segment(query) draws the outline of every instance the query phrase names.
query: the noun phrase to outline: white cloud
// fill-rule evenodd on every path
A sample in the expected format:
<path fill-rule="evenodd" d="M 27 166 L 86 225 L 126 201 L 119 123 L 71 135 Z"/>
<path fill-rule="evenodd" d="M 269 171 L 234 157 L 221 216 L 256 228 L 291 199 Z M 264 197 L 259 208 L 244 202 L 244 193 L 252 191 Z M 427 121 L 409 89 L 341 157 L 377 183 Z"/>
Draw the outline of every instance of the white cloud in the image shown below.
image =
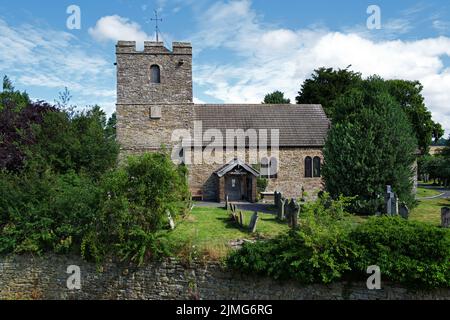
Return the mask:
<path fill-rule="evenodd" d="M 260 103 L 266 93 L 276 90 L 283 90 L 293 102 L 302 82 L 318 67 L 326 67 L 345 68 L 351 64 L 353 70 L 361 72 L 365 76 L 377 74 L 387 79 L 396 79 L 419 80 L 424 86 L 424 94 L 428 108 L 432 111 L 435 120 L 442 124 L 450 134 L 450 69 L 445 69 L 443 57 L 450 57 L 450 37 L 439 37 L 410 41 L 368 38 L 364 33 L 347 32 L 334 32 L 324 29 L 307 28 L 295 30 L 283 29 L 263 24 L 248 0 L 216 3 L 199 18 L 200 32 L 194 36 L 194 49 L 200 48 L 200 52 L 211 48 L 229 49 L 236 58 L 230 59 L 230 63 L 212 64 L 202 64 L 200 58 L 194 65 L 194 81 L 207 90 L 203 93 L 229 103 Z M 389 28 L 401 33 L 406 32 L 411 26 L 404 20 L 393 20 Z"/>
<path fill-rule="evenodd" d="M 130 20 L 126 18 L 121 17 L 117 15 L 113 15 L 111 16 L 106 16 L 99 19 L 94 27 L 89 29 L 88 31 L 91 36 L 98 41 L 103 42 L 113 41 L 116 42 L 120 40 L 136 41 L 139 46 L 143 47 L 143 42 L 154 38 L 145 32 L 144 32 L 139 24 Z"/>

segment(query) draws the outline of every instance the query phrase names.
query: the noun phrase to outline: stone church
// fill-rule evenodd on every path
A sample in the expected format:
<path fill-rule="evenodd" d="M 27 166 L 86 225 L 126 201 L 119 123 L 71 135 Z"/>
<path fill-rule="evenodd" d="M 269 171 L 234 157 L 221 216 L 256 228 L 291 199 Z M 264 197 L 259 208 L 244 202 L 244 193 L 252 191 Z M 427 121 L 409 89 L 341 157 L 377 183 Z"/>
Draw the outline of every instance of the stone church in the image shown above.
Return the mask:
<path fill-rule="evenodd" d="M 257 200 L 257 178 L 266 178 L 268 182 L 266 192 L 280 191 L 287 197 L 299 198 L 305 192 L 312 196 L 322 189 L 321 168 L 323 161 L 322 150 L 330 123 L 320 105 L 292 105 L 244 104 L 202 105 L 193 103 L 192 58 L 192 47 L 190 43 L 173 42 L 171 50 L 165 48 L 162 42 L 145 42 L 144 51 L 137 51 L 135 41 L 119 41 L 116 47 L 117 83 L 117 137 L 121 147 L 121 156 L 157 151 L 163 149 L 176 150 L 176 144 L 173 139 L 174 132 L 181 130 L 202 137 L 201 141 L 188 145 L 183 144 L 178 153 L 189 170 L 189 184 L 193 197 L 207 201 L 223 202 L 227 196 L 230 201 L 243 200 L 253 202 Z M 217 154 L 223 161 L 185 161 L 186 154 L 196 159 L 213 141 L 207 133 L 212 131 L 227 137 L 228 131 L 263 133 L 267 131 L 276 132 L 276 155 L 272 135 L 269 139 L 260 134 L 256 140 L 245 137 L 243 151 L 236 148 L 228 148 Z M 261 147 L 269 145 L 267 153 L 256 158 L 250 155 L 252 151 Z"/>

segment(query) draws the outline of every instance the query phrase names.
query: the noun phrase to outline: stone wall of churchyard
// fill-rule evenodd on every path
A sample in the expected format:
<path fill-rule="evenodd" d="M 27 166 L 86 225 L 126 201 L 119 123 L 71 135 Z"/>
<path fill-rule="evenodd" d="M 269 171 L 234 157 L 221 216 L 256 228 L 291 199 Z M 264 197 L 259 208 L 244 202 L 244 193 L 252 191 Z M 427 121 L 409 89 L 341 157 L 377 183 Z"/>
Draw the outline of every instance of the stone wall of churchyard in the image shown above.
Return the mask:
<path fill-rule="evenodd" d="M 107 264 L 102 267 L 102 272 L 98 271 L 95 264 L 87 263 L 76 257 L 46 255 L 42 257 L 22 256 L 0 257 L 0 299 L 223 299 L 227 300 L 238 299 L 258 300 L 279 299 L 293 300 L 298 299 L 450 299 L 450 289 L 443 289 L 428 291 L 417 291 L 382 282 L 382 290 L 368 290 L 364 283 L 336 283 L 329 285 L 301 285 L 294 282 L 280 282 L 262 277 L 254 277 L 227 271 L 218 263 L 197 264 L 186 266 L 172 259 L 163 262 L 150 264 L 144 267 L 135 269 L 117 264 Z M 69 265 L 78 265 L 81 271 L 81 290 L 68 290 L 66 283 L 69 276 L 66 272 Z"/>

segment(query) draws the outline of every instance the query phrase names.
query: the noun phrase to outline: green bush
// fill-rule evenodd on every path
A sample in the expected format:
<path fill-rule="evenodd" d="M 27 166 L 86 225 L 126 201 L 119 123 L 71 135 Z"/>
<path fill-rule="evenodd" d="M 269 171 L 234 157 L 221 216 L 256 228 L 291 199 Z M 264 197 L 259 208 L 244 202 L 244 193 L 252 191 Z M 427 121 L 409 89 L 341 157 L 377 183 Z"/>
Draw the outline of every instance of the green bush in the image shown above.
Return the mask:
<path fill-rule="evenodd" d="M 349 221 L 344 210 L 351 199 L 344 199 L 332 202 L 326 194 L 314 203 L 306 205 L 302 210 L 299 230 L 290 232 L 271 240 L 246 244 L 239 250 L 231 253 L 227 259 L 227 264 L 230 268 L 246 273 L 255 273 L 280 279 L 294 279 L 304 283 L 327 283 L 344 278 L 367 278 L 366 270 L 370 265 L 380 266 L 383 280 L 389 280 L 411 286 L 434 287 L 450 287 L 450 234 L 448 230 L 417 222 L 410 222 L 398 217 L 372 217 L 366 222 L 356 226 Z"/>
<path fill-rule="evenodd" d="M 356 245 L 359 259 L 353 260 L 353 269 L 364 272 L 369 265 L 378 265 L 383 276 L 393 281 L 414 285 L 419 285 L 431 287 L 450 287 L 450 234 L 447 230 L 423 223 L 407 221 L 398 217 L 374 217 L 351 232 L 350 238 Z"/>
<path fill-rule="evenodd" d="M 119 151 L 119 147 L 115 139 L 111 134 L 111 130 L 107 125 L 106 114 L 97 106 L 85 111 L 73 114 L 60 110 L 56 112 L 49 112 L 45 114 L 43 123 L 34 127 L 34 135 L 36 138 L 36 143 L 25 147 L 27 154 L 28 152 L 27 162 L 36 163 L 44 167 L 50 168 L 57 174 L 62 174 L 72 171 L 89 175 L 97 180 L 101 178 L 102 174 L 115 167 Z"/>
<path fill-rule="evenodd" d="M 30 167 L 20 175 L 0 171 L 0 254 L 29 252 L 38 254 L 49 251 L 59 253 L 73 252 L 80 253 L 86 258 L 100 262 L 107 256 L 141 263 L 148 258 L 156 258 L 168 252 L 163 240 L 158 237 L 158 232 L 168 225 L 166 212 L 170 211 L 173 217 L 187 212 L 189 196 L 186 178 L 186 168 L 174 166 L 167 154 L 154 153 L 136 157 L 131 157 L 126 165 L 103 175 L 99 182 L 87 175 L 71 171 L 59 175 L 49 170 L 39 173 L 42 169 L 36 161 L 38 168 Z"/>
<path fill-rule="evenodd" d="M 177 167 L 172 163 L 169 156 L 163 153 L 152 153 L 137 157 L 130 157 L 126 165 L 106 175 L 103 180 L 101 188 L 103 193 L 99 212 L 92 230 L 85 238 L 82 248 L 84 257 L 92 257 L 99 261 L 104 255 L 113 255 L 125 260 L 129 259 L 141 264 L 148 258 L 156 258 L 167 252 L 162 241 L 156 233 L 167 225 L 167 211 L 174 217 L 187 212 L 189 196 L 185 170 Z"/>
<path fill-rule="evenodd" d="M 52 251 L 60 253 L 74 250 L 78 252 L 83 236 L 87 231 L 98 210 L 100 193 L 98 188 L 91 179 L 83 175 L 78 175 L 72 172 L 62 175 L 55 175 L 50 172 L 39 174 L 35 172 L 30 172 L 19 176 L 2 172 L 0 176 L 1 185 L 0 189 L 2 196 L 0 200 L 0 254 L 13 252 L 18 253 L 28 252 L 39 253 L 46 251 Z"/>
<path fill-rule="evenodd" d="M 303 207 L 300 222 L 300 231 L 294 231 L 271 240 L 258 242 L 253 244 L 245 244 L 241 250 L 231 253 L 227 260 L 227 264 L 230 268 L 249 273 L 256 273 L 273 277 L 277 279 L 295 279 L 303 283 L 314 283 L 319 282 L 328 283 L 341 277 L 345 272 L 350 270 L 350 260 L 354 255 L 352 243 L 348 239 L 350 224 L 345 210 L 348 200 L 343 198 L 333 202 L 326 193 L 324 196 L 314 203 L 307 204 Z"/>

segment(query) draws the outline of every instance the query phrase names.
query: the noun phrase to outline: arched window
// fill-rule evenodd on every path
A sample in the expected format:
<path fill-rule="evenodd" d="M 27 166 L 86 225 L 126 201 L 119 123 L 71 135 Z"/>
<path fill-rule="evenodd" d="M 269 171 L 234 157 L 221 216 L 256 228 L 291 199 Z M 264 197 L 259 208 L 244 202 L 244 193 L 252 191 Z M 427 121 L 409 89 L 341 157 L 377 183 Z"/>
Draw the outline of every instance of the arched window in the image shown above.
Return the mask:
<path fill-rule="evenodd" d="M 305 178 L 312 178 L 313 176 L 313 169 L 312 158 L 308 156 L 308 157 L 305 158 Z"/>
<path fill-rule="evenodd" d="M 321 177 L 321 158 L 319 157 L 314 157 L 313 162 L 313 177 Z"/>
<path fill-rule="evenodd" d="M 160 67 L 157 65 L 152 65 L 150 69 L 150 82 L 153 83 L 157 84 L 160 83 Z"/>

